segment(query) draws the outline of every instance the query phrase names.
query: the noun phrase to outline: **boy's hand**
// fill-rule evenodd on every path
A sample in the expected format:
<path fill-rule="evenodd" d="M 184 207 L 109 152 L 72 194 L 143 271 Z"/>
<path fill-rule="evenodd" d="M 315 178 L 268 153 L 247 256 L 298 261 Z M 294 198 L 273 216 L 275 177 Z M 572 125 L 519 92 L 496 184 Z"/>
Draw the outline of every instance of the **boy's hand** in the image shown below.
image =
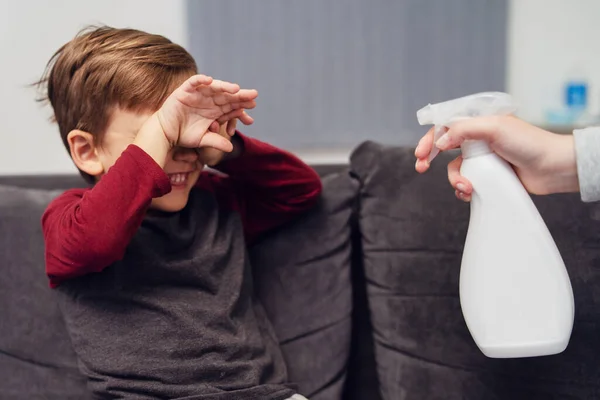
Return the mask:
<path fill-rule="evenodd" d="M 258 94 L 255 90 L 240 89 L 237 84 L 216 80 L 203 75 L 195 75 L 187 80 L 170 95 L 157 113 L 157 117 L 164 134 L 171 147 L 178 146 L 190 148 L 211 147 L 226 152 L 232 151 L 231 141 L 217 133 L 208 130 L 217 130 L 218 122 L 224 122 L 239 117 L 246 124 L 252 123 L 252 119 L 243 110 L 256 107 L 255 100 Z"/>
<path fill-rule="evenodd" d="M 578 191 L 577 167 L 575 158 L 574 141 L 572 135 L 557 135 L 534 126 L 512 116 L 492 116 L 475 118 L 459 121 L 451 125 L 446 134 L 433 144 L 433 127 L 420 141 L 415 152 L 417 158 L 416 169 L 419 173 L 424 173 L 429 168 L 428 157 L 434 145 L 442 151 L 458 148 L 464 140 L 485 140 L 493 151 L 512 165 L 522 183 L 529 192 L 535 194 L 545 194 Z M 463 157 L 459 157 L 448 165 L 448 178 L 455 190 L 458 198 L 465 201 L 470 201 L 473 190 L 471 183 L 459 174 Z"/>
<path fill-rule="evenodd" d="M 199 159 L 203 164 L 208 166 L 213 167 L 221 162 L 225 158 L 228 153 L 223 152 L 223 151 L 213 147 L 206 147 L 198 150 Z M 237 119 L 232 119 L 220 125 L 219 135 L 227 140 L 231 141 L 232 137 L 235 133 L 237 123 Z"/>

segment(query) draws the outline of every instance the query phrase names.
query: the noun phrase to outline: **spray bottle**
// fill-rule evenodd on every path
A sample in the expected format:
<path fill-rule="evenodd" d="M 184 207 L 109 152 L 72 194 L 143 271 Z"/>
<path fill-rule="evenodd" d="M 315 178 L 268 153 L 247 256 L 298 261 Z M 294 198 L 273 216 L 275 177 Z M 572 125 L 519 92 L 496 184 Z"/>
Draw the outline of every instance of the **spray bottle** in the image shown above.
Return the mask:
<path fill-rule="evenodd" d="M 461 147 L 463 161 L 460 173 L 472 183 L 473 189 L 470 220 L 461 264 L 459 288 L 461 307 L 468 328 L 479 349 L 488 357 L 497 358 L 535 357 L 560 353 L 567 347 L 572 330 L 574 315 L 574 299 L 569 277 L 558 248 L 531 198 L 510 165 L 492 151 L 485 141 L 465 141 Z M 454 122 L 460 119 L 488 115 L 504 115 L 513 113 L 517 108 L 507 93 L 485 92 L 427 106 L 416 112 L 420 125 L 434 124 L 435 140 Z M 430 161 L 438 153 L 431 154 Z"/>

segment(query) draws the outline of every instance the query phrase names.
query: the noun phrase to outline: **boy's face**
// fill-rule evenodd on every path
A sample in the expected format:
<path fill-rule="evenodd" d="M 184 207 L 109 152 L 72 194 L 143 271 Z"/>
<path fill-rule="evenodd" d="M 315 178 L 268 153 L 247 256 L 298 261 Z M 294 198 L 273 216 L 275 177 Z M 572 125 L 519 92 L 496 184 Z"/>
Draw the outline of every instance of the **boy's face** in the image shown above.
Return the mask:
<path fill-rule="evenodd" d="M 170 179 L 172 187 L 171 192 L 162 197 L 153 199 L 151 207 L 162 211 L 173 212 L 179 211 L 184 208 L 188 201 L 190 191 L 195 185 L 204 166 L 198 158 L 198 153 L 193 149 L 176 148 L 169 153 L 165 162 L 164 170 Z M 102 143 L 98 148 L 98 153 L 104 172 L 113 166 L 122 153 L 134 140 L 138 131 L 152 114 L 148 113 L 136 113 L 117 109 L 113 113 L 105 134 L 102 139 Z"/>

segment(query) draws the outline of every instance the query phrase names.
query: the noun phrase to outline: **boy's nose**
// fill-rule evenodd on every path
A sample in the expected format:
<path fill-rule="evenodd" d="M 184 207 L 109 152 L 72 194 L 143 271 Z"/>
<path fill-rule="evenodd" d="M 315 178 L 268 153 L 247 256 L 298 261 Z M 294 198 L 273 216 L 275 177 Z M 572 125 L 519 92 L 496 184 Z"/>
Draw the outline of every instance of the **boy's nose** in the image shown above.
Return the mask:
<path fill-rule="evenodd" d="M 177 161 L 181 161 L 188 162 L 192 163 L 197 161 L 198 159 L 198 154 L 196 150 L 197 149 L 186 148 L 180 147 L 176 147 L 173 151 L 173 159 Z"/>

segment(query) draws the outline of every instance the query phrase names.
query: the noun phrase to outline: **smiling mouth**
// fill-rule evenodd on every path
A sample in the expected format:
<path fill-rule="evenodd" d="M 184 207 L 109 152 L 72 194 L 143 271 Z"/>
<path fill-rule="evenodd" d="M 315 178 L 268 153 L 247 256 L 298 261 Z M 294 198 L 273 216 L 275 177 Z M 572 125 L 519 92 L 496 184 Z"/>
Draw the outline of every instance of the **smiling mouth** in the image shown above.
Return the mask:
<path fill-rule="evenodd" d="M 171 185 L 176 187 L 179 186 L 186 186 L 188 182 L 191 172 L 186 172 L 188 173 L 180 173 L 168 174 L 168 175 Z"/>

